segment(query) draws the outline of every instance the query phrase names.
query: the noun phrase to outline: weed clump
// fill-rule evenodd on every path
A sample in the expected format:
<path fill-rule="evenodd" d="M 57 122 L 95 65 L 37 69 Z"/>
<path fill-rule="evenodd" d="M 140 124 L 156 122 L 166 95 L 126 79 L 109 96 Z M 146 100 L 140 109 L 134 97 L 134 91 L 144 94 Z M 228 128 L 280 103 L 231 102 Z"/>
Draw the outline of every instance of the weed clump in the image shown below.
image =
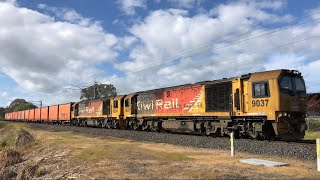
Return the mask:
<path fill-rule="evenodd" d="M 7 141 L 4 141 L 0 143 L 0 147 L 3 148 L 7 146 L 8 145 Z"/>
<path fill-rule="evenodd" d="M 23 129 L 21 129 L 16 139 L 15 144 L 16 147 L 21 147 L 28 146 L 32 145 L 32 144 L 34 141 L 34 137 L 27 131 Z"/>
<path fill-rule="evenodd" d="M 8 167 L 19 163 L 23 161 L 22 156 L 22 154 L 18 151 L 14 149 L 8 149 L 4 151 L 4 155 L 2 159 L 3 165 L 4 167 Z"/>

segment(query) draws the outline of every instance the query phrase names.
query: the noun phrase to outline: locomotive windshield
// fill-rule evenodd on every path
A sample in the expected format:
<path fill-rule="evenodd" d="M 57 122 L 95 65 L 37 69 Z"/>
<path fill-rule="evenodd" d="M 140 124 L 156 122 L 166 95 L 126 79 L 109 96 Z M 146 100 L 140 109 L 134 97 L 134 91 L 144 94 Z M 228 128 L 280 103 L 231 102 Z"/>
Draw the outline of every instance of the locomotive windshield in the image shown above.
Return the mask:
<path fill-rule="evenodd" d="M 282 92 L 293 95 L 296 94 L 305 94 L 306 92 L 305 84 L 303 78 L 300 76 L 297 77 L 297 76 L 294 77 L 292 76 L 287 75 L 280 78 L 279 85 Z"/>

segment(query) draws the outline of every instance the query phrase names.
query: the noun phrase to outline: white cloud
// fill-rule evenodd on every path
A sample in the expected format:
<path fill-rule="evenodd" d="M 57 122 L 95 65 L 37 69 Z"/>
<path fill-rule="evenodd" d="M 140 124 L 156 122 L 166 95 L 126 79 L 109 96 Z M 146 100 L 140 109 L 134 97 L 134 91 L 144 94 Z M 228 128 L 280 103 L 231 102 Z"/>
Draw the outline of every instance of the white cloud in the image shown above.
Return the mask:
<path fill-rule="evenodd" d="M 222 4 L 210 10 L 209 14 L 214 16 L 218 15 L 220 19 L 221 19 L 230 24 L 237 24 L 234 22 L 241 20 L 245 20 L 249 23 L 259 22 L 265 24 L 270 24 L 280 22 L 289 22 L 293 20 L 292 16 L 287 14 L 287 15 L 280 16 L 273 14 L 266 10 L 267 9 L 274 9 L 274 10 L 278 9 L 284 5 L 281 1 L 259 1 L 261 2 L 253 1 L 239 1 L 241 2 L 236 2 L 228 4 Z"/>
<path fill-rule="evenodd" d="M 304 75 L 310 70 L 309 64 L 317 65 L 316 60 L 311 63 L 307 60 L 310 58 L 314 59 L 316 53 L 320 49 L 319 41 L 305 41 L 280 48 L 281 46 L 290 42 L 303 39 L 320 33 L 319 25 L 316 22 L 312 24 L 306 24 L 250 40 L 223 48 L 218 48 L 227 44 L 240 38 L 242 33 L 248 36 L 255 36 L 275 30 L 277 28 L 263 28 L 264 24 L 280 23 L 291 22 L 295 18 L 289 14 L 278 15 L 277 11 L 282 9 L 286 4 L 282 1 L 260 1 L 256 2 L 246 1 L 239 2 L 222 4 L 213 9 L 210 14 L 198 14 L 191 17 L 187 11 L 179 9 L 156 10 L 152 12 L 140 22 L 135 24 L 130 28 L 130 32 L 137 37 L 141 44 L 137 44 L 131 51 L 129 60 L 115 65 L 117 69 L 129 75 L 125 78 L 111 79 L 111 82 L 124 92 L 129 92 L 175 85 L 206 80 L 210 80 L 239 75 L 244 73 L 283 68 L 289 68 L 301 70 Z M 313 89 L 320 89 L 320 84 L 316 85 L 309 80 L 311 76 L 306 76 L 307 82 L 310 87 L 312 83 Z M 159 65 L 159 67 L 139 72 L 139 71 L 147 68 Z M 198 51 L 200 55 L 189 57 L 190 54 L 197 54 Z M 265 51 L 272 48 L 271 51 Z M 278 53 L 282 54 L 277 56 Z"/>
<path fill-rule="evenodd" d="M 4 98 L 5 97 L 9 94 L 5 91 L 1 92 L 0 93 L 0 97 Z"/>
<path fill-rule="evenodd" d="M 146 0 L 119 0 L 117 1 L 121 8 L 123 12 L 127 15 L 135 15 L 136 11 L 134 10 L 137 8 L 146 8 Z"/>
<path fill-rule="evenodd" d="M 6 17 L 0 16 L 0 59 L 1 71 L 12 78 L 22 87 L 26 89 L 27 93 L 18 92 L 31 99 L 43 99 L 45 104 L 59 103 L 78 99 L 79 94 L 63 88 L 71 84 L 92 83 L 97 75 L 102 74 L 104 70 L 99 70 L 96 65 L 102 63 L 109 63 L 122 73 L 129 76 L 122 77 L 116 74 L 104 78 L 98 77 L 97 81 L 114 84 L 117 88 L 119 94 L 187 83 L 235 76 L 243 73 L 282 68 L 298 69 L 304 74 L 309 91 L 320 91 L 319 77 L 320 61 L 318 55 L 320 48 L 320 41 L 316 39 L 302 42 L 281 48 L 275 48 L 289 42 L 320 34 L 320 25 L 316 22 L 298 26 L 272 34 L 222 48 L 221 47 L 240 38 L 242 34 L 257 36 L 256 35 L 276 30 L 272 23 L 282 24 L 294 20 L 293 15 L 281 13 L 285 5 L 284 1 L 241 1 L 221 4 L 214 8 L 208 13 L 190 15 L 189 11 L 180 9 L 165 9 L 152 11 L 147 17 L 131 26 L 128 30 L 130 34 L 123 37 L 117 37 L 110 33 L 106 33 L 98 21 L 82 16 L 72 9 L 48 7 L 47 5 L 38 5 L 45 14 L 6 3 L 0 3 L 0 14 L 6 14 Z M 146 8 L 145 1 L 130 2 L 122 8 L 132 15 L 137 7 Z M 118 57 L 118 51 L 126 53 L 129 49 L 129 58 L 125 61 L 126 55 Z M 137 71 L 158 65 L 158 67 L 136 73 Z M 268 53 L 257 53 L 271 48 Z M 268 28 L 263 27 L 268 23 Z"/>
<path fill-rule="evenodd" d="M 118 38 L 112 34 L 108 33 L 96 22 L 82 16 L 72 10 L 68 11 L 66 10 L 61 14 L 63 18 L 60 22 L 56 20 L 51 16 L 34 11 L 26 8 L 18 7 L 10 3 L 0 2 L 0 14 L 4 14 L 7 16 L 0 16 L 0 71 L 4 73 L 16 81 L 21 87 L 30 92 L 54 93 L 58 93 L 66 86 L 75 83 L 79 84 L 83 83 L 92 82 L 95 76 L 102 72 L 96 68 L 96 63 L 110 63 L 114 61 L 118 53 L 113 49 L 118 42 Z M 50 9 L 50 8 L 44 5 L 40 5 L 40 7 Z M 63 98 L 68 101 L 68 96 Z M 49 98 L 55 99 L 53 95 Z"/>
<path fill-rule="evenodd" d="M 90 18 L 84 17 L 75 11 L 75 10 L 67 8 L 56 7 L 52 7 L 45 4 L 38 4 L 38 8 L 42 10 L 46 13 L 54 15 L 54 17 L 61 19 L 63 21 L 65 21 L 82 26 L 90 27 L 101 28 L 100 23 L 101 22 L 93 20 Z"/>

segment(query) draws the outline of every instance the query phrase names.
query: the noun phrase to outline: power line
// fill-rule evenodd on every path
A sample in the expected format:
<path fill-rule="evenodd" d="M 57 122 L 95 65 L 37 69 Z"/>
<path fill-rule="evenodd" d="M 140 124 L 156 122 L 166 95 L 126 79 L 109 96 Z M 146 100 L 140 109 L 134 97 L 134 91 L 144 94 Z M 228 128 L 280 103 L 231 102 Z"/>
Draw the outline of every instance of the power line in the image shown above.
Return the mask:
<path fill-rule="evenodd" d="M 280 48 L 286 47 L 294 44 L 302 42 L 313 39 L 320 38 L 320 34 L 316 34 L 318 35 L 312 36 L 298 40 L 283 44 L 282 44 L 278 46 L 262 50 L 258 51 L 250 52 L 252 53 L 247 53 L 247 55 L 260 54 L 262 54 L 277 48 L 277 49 Z M 223 59 L 223 63 L 224 62 L 234 61 L 234 59 Z M 212 64 L 211 62 L 207 64 L 204 65 L 208 65 Z"/>
<path fill-rule="evenodd" d="M 161 62 L 161 59 L 157 60 L 156 62 L 152 62 L 153 66 L 145 66 L 147 67 L 136 71 L 128 73 L 123 77 L 127 76 L 128 76 L 155 68 L 159 67 L 163 65 L 168 64 L 172 62 L 180 59 L 184 57 L 192 57 L 210 52 L 216 50 L 221 49 L 237 44 L 254 39 L 273 34 L 282 31 L 290 29 L 297 26 L 307 24 L 316 21 L 320 20 L 320 18 L 315 18 L 313 19 L 308 21 L 304 21 L 300 23 L 295 24 L 284 27 L 271 31 L 263 33 L 259 33 L 261 32 L 250 34 L 246 33 L 240 34 L 240 36 L 245 35 L 247 35 L 240 38 L 241 39 L 234 40 L 224 45 L 223 45 L 213 48 L 210 47 L 216 42 L 210 41 L 208 42 L 210 43 L 206 43 L 198 48 L 194 49 L 188 49 L 174 55 L 173 54 L 171 59 Z M 80 90 L 90 86 L 71 85 L 74 87 L 72 88 L 67 88 L 65 89 L 76 90 Z M 309 15 L 304 17 L 309 17 L 312 15 L 320 14 L 320 12 L 316 12 L 312 13 L 309 13 Z M 109 80 L 117 79 L 122 77 L 112 77 L 114 78 L 109 78 Z M 265 29 L 262 27 L 260 28 L 254 29 L 254 31 L 256 31 L 260 29 Z M 154 65 L 157 61 L 162 63 Z M 230 40 L 238 36 L 233 36 L 235 37 L 229 38 Z M 287 46 L 291 44 L 289 43 L 288 45 L 288 43 L 284 45 Z M 231 34 L 227 34 L 226 36 L 230 35 Z M 277 48 L 280 46 L 276 46 L 278 47 L 274 47 Z M 297 42 L 292 42 L 295 43 Z"/>
<path fill-rule="evenodd" d="M 27 101 L 30 102 L 34 102 L 32 103 L 37 102 L 40 104 L 40 109 L 42 106 L 42 100 L 37 100 L 39 101 L 34 100 L 36 101 Z"/>
<path fill-rule="evenodd" d="M 193 57 L 197 55 L 203 54 L 207 52 L 216 50 L 224 48 L 237 44 L 254 39 L 255 39 L 269 35 L 286 30 L 287 30 L 300 25 L 304 25 L 312 22 L 320 20 L 320 18 L 316 18 L 305 22 L 299 23 L 292 25 L 284 27 L 271 31 L 254 36 L 252 36 L 252 34 L 249 35 L 244 38 L 229 42 L 230 43 L 211 49 L 210 47 L 201 51 L 195 52 L 191 54 L 187 55 L 180 54 L 180 55 L 166 61 L 163 61 L 162 63 L 144 68 L 141 69 L 133 72 L 127 73 L 126 76 L 128 76 L 137 73 L 152 69 L 166 64 L 170 62 L 174 61 L 186 56 L 187 57 Z M 109 79 L 110 80 L 117 79 L 121 77 L 114 77 Z M 318 13 L 313 13 L 315 14 L 320 13 L 320 12 L 316 12 Z M 153 64 L 155 63 L 154 61 Z"/>
<path fill-rule="evenodd" d="M 206 52 L 209 50 L 211 51 L 223 48 L 246 41 L 257 38 L 267 35 L 291 28 L 295 26 L 306 24 L 315 21 L 319 20 L 320 18 L 316 18 L 318 19 L 315 19 L 304 22 L 297 24 L 284 27 L 267 33 L 261 34 L 259 34 L 260 32 L 251 34 L 245 33 L 239 34 L 238 37 L 242 36 L 241 39 L 237 39 L 239 40 L 232 41 L 225 45 L 211 49 L 211 47 L 216 42 L 209 41 L 203 45 L 198 48 L 194 49 L 187 49 L 177 54 L 171 56 L 169 60 L 162 62 L 164 63 L 158 64 L 161 65 L 166 64 L 167 61 L 173 61 L 184 57 L 184 56 L 188 57 L 192 57 L 196 55 L 201 54 L 201 49 L 203 49 L 202 51 Z M 320 14 L 320 12 L 315 12 L 313 13 L 308 13 L 310 14 L 302 18 L 309 17 L 312 15 Z M 138 72 L 143 71 L 145 68 L 140 69 L 140 70 L 129 73 L 127 75 Z M 254 29 L 254 31 L 265 29 L 262 27 L 260 28 Z M 237 36 L 235 36 L 226 39 L 229 40 L 227 39 L 237 38 Z M 255 35 L 258 34 L 260 35 L 253 37 L 249 37 Z M 160 59 L 156 61 L 157 62 L 161 62 L 161 59 Z M 228 36 L 232 34 L 230 33 L 226 35 L 224 36 Z M 153 63 L 148 63 L 152 65 L 155 63 L 155 62 L 151 62 Z M 189 54 L 189 55 L 186 53 L 191 53 L 194 52 L 193 54 Z M 245 35 L 247 36 L 243 36 L 244 35 Z"/>

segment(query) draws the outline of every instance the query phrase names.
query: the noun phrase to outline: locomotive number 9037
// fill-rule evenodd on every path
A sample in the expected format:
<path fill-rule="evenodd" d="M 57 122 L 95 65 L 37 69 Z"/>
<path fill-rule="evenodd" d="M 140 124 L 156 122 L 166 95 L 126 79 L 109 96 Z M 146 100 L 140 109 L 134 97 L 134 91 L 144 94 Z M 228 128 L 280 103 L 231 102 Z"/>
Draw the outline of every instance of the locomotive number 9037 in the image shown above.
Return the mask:
<path fill-rule="evenodd" d="M 252 100 L 252 107 L 267 107 L 268 105 L 269 100 L 267 99 L 262 99 L 260 100 Z"/>

